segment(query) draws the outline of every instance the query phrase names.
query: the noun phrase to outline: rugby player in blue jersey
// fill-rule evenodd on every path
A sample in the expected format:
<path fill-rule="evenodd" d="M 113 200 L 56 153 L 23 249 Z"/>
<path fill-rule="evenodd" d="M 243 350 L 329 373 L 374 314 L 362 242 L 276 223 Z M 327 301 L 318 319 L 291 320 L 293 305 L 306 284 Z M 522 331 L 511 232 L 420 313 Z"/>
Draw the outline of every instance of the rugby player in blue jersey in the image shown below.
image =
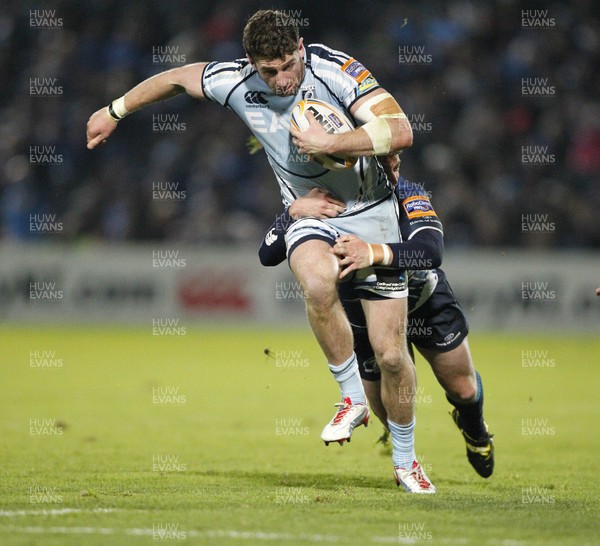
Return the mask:
<path fill-rule="evenodd" d="M 138 109 L 185 92 L 195 98 L 209 100 L 233 110 L 246 124 L 264 148 L 277 180 L 285 207 L 316 188 L 330 192 L 346 205 L 336 217 L 302 219 L 287 229 L 285 238 L 290 267 L 307 295 L 306 305 L 309 322 L 340 390 L 341 399 L 335 417 L 324 427 L 321 437 L 326 442 L 343 442 L 349 439 L 355 427 L 368 424 L 369 412 L 356 358 L 351 327 L 339 299 L 337 288 L 340 265 L 330 249 L 342 235 L 353 234 L 377 244 L 401 242 L 393 185 L 378 158 L 412 146 L 412 129 L 398 103 L 358 60 L 320 44 L 304 45 L 296 21 L 284 12 L 262 9 L 251 17 L 244 28 L 243 39 L 246 58 L 223 62 L 199 62 L 165 71 L 144 81 L 91 116 L 86 129 L 89 150 L 107 141 L 121 119 Z M 405 270 L 373 265 L 356 272 L 352 280 L 364 310 L 371 344 L 381 371 L 381 397 L 393 446 L 392 456 L 396 481 L 411 493 L 430 494 L 436 491 L 416 459 L 414 445 L 414 395 L 416 388 L 415 374 L 402 325 L 406 321 L 408 293 Z M 344 111 L 356 124 L 356 129 L 342 134 L 328 134 L 311 115 L 307 115 L 310 127 L 302 134 L 290 127 L 290 113 L 299 100 L 311 97 L 324 101 Z M 340 171 L 330 171 L 310 159 L 310 154 L 334 154 L 339 157 L 359 157 L 354 167 Z M 298 154 L 307 156 L 305 161 L 298 161 Z"/>
<path fill-rule="evenodd" d="M 462 433 L 466 444 L 468 460 L 480 476 L 486 478 L 492 475 L 494 467 L 494 446 L 483 417 L 483 387 L 480 375 L 473 367 L 467 339 L 468 323 L 440 266 L 444 247 L 442 225 L 433 208 L 425 189 L 399 177 L 395 192 L 400 204 L 400 226 L 403 242 L 388 245 L 390 257 L 387 264 L 408 269 L 409 292 L 407 334 L 409 344 L 414 345 L 430 365 L 448 400 L 454 407 L 450 414 Z M 351 283 L 341 281 L 338 287 L 340 298 L 352 326 L 360 371 L 371 408 L 386 427 L 387 415 L 381 400 L 380 371 L 370 344 L 363 311 Z M 297 218 L 308 217 L 336 216 L 344 209 L 344 204 L 322 190 L 313 190 L 309 195 L 294 202 L 270 229 L 259 251 L 262 265 L 274 266 L 285 260 L 284 232 Z M 352 272 L 374 261 L 384 261 L 384 252 L 376 245 L 370 245 L 355 236 L 343 235 L 332 248 L 344 268 L 341 274 L 342 280 L 348 278 Z M 397 177 L 398 157 L 385 166 Z"/>

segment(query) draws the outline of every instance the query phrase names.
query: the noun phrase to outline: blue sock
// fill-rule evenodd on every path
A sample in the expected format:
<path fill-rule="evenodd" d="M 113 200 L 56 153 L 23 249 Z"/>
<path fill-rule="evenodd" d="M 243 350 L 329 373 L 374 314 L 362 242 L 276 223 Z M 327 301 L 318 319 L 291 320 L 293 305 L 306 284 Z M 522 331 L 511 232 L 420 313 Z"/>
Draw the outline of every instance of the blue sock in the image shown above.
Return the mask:
<path fill-rule="evenodd" d="M 353 351 L 352 356 L 347 361 L 340 365 L 336 365 L 328 364 L 329 368 L 334 376 L 340 387 L 342 400 L 346 398 L 350 398 L 353 404 L 362 403 L 366 403 L 366 397 L 360 376 L 356 355 Z"/>
<path fill-rule="evenodd" d="M 413 418 L 412 423 L 407 425 L 401 425 L 393 422 L 388 419 L 388 424 L 393 446 L 393 452 L 392 456 L 394 466 L 406 469 L 410 469 L 414 460 L 416 460 L 416 456 L 414 448 L 414 433 L 416 418 Z"/>

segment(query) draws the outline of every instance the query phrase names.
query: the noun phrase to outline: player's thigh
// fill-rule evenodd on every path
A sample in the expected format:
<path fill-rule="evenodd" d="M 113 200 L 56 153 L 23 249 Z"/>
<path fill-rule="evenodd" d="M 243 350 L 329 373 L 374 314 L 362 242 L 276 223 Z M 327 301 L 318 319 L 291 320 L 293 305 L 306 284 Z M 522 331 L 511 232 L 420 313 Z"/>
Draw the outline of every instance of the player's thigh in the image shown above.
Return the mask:
<path fill-rule="evenodd" d="M 371 345 L 379 362 L 380 356 L 388 356 L 392 353 L 400 352 L 407 357 L 406 340 L 407 298 L 388 298 L 372 300 L 361 300 L 365 314 Z"/>
<path fill-rule="evenodd" d="M 299 282 L 308 293 L 309 297 L 315 296 L 323 292 L 330 293 L 335 293 L 337 298 L 336 286 L 339 272 L 339 268 L 337 258 L 329 252 L 330 246 L 326 241 L 314 239 L 303 242 L 294 249 L 289 259 L 290 267 Z"/>

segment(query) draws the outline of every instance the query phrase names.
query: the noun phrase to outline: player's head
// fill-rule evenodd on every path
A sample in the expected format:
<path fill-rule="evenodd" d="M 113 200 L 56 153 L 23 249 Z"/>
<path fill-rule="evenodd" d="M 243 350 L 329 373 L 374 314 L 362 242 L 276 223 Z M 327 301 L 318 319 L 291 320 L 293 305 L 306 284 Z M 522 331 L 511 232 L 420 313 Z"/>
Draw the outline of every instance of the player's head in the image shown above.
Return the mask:
<path fill-rule="evenodd" d="M 260 10 L 249 19 L 243 31 L 243 45 L 249 60 L 256 69 L 263 80 L 275 94 L 284 95 L 291 95 L 295 94 L 304 76 L 303 41 L 299 34 L 298 26 L 293 18 L 283 12 L 274 10 Z"/>

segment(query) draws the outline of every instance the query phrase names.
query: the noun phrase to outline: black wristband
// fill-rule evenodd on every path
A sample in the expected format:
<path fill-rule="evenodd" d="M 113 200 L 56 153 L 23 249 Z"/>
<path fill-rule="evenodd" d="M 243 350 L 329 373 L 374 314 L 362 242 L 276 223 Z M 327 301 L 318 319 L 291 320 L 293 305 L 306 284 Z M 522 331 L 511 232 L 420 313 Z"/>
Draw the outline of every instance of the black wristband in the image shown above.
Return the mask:
<path fill-rule="evenodd" d="M 115 112 L 113 108 L 112 101 L 108 106 L 108 110 L 109 114 L 113 119 L 113 120 L 117 121 L 117 122 L 121 120 L 122 118 L 118 116 Z"/>

